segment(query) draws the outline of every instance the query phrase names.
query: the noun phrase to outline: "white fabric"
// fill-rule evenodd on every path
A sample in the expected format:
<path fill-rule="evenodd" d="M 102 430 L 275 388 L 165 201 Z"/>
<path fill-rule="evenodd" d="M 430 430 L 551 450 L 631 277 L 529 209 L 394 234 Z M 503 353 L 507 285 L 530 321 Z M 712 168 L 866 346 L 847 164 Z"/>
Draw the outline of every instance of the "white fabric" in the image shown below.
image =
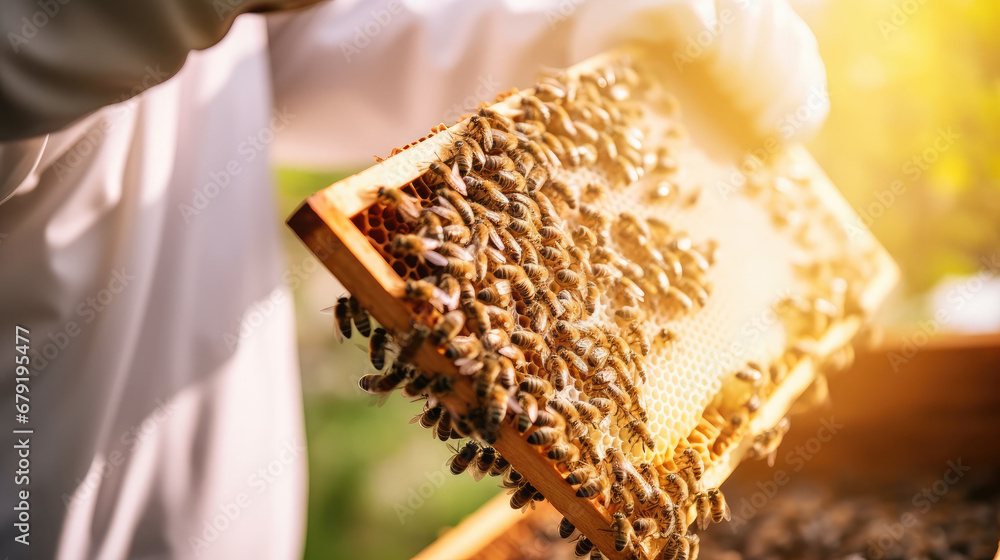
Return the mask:
<path fill-rule="evenodd" d="M 775 119 L 801 105 L 812 87 L 823 87 L 823 71 L 811 36 L 783 2 L 609 1 L 595 2 L 506 0 L 406 2 L 339 1 L 296 13 L 241 16 L 220 44 L 190 55 L 178 74 L 132 99 L 90 113 L 86 103 L 50 106 L 37 100 L 73 98 L 64 76 L 52 80 L 9 53 L 0 56 L 0 67 L 16 66 L 19 73 L 0 76 L 0 102 L 33 115 L 25 126 L 63 121 L 75 123 L 51 135 L 0 144 L 0 199 L 14 192 L 0 207 L 0 328 L 12 338 L 0 346 L 0 363 L 12 364 L 14 324 L 31 328 L 34 374 L 31 380 L 31 556 L 41 558 L 294 558 L 300 555 L 304 526 L 306 462 L 290 296 L 283 284 L 278 229 L 283 227 L 272 203 L 268 150 L 285 163 L 331 166 L 364 163 L 508 87 L 526 85 L 541 65 L 564 66 L 628 37 L 680 43 L 714 27 L 714 18 L 729 6 L 738 16 L 700 56 L 762 131 L 775 130 Z M 72 69 L 81 89 L 108 97 L 118 90 L 86 83 L 97 63 L 105 76 L 115 64 L 73 52 L 47 27 L 31 40 L 32 53 L 55 48 L 62 59 L 48 71 Z M 23 558 L 25 550 L 14 542 L 14 511 L 0 510 L 0 554 Z M 69 2 L 51 25 L 82 27 L 96 37 L 116 30 L 87 29 L 95 20 L 76 17 Z M 6 374 L 0 382 L 0 410 L 14 409 L 13 380 Z M 35 0 L 6 0 L 3 13 L 30 13 Z M 6 474 L 0 486 L 0 503 L 14 504 L 14 487 Z M 13 473 L 16 457 L 5 444 L 0 471 Z M 355 52 L 344 48 L 368 28 L 369 44 Z M 0 124 L 6 138 L 18 140 L 16 119 Z M 196 48 L 214 30 L 201 28 L 185 48 Z M 150 63 L 139 50 L 128 53 L 137 67 Z M 15 75 L 36 81 L 20 89 L 8 80 Z M 141 43 L 143 33 L 119 33 Z M 822 120 L 822 110 L 801 131 Z"/>

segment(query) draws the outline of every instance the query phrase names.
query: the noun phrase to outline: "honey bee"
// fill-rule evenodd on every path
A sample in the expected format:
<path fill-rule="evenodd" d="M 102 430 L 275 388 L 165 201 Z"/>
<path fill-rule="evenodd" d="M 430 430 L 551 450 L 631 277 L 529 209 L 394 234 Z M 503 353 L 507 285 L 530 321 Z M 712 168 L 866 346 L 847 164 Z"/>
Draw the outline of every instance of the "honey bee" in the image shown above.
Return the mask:
<path fill-rule="evenodd" d="M 546 290 L 545 292 L 542 292 L 542 301 L 548 308 L 552 316 L 556 318 L 562 317 L 566 312 L 566 310 L 556 293 L 550 290 Z"/>
<path fill-rule="evenodd" d="M 579 486 L 576 493 L 576 497 L 587 498 L 592 498 L 604 492 L 606 483 L 604 479 L 600 478 L 592 478 Z"/>
<path fill-rule="evenodd" d="M 598 408 L 588 402 L 582 401 L 574 401 L 573 404 L 576 408 L 582 421 L 595 424 L 601 420 L 603 416 Z"/>
<path fill-rule="evenodd" d="M 568 290 L 561 290 L 557 295 L 564 308 L 564 317 L 568 320 L 577 320 L 582 318 L 584 310 L 582 303 Z"/>
<path fill-rule="evenodd" d="M 568 348 L 564 346 L 559 346 L 556 351 L 561 359 L 562 358 L 569 368 L 574 377 L 583 378 L 588 377 L 589 371 L 589 367 L 585 361 Z"/>
<path fill-rule="evenodd" d="M 689 495 L 689 491 L 688 486 L 684 478 L 675 473 L 669 473 L 664 479 L 663 487 L 676 504 L 684 503 L 687 499 Z"/>
<path fill-rule="evenodd" d="M 440 241 L 444 241 L 444 230 L 442 224 L 438 215 L 431 212 L 422 212 L 417 221 L 417 231 L 419 236 L 428 238 Z"/>
<path fill-rule="evenodd" d="M 564 360 L 556 354 L 552 353 L 545 362 L 545 368 L 549 375 L 549 379 L 554 388 L 557 392 L 561 391 L 567 387 L 572 386 L 573 382 L 570 377 L 569 370 Z"/>
<path fill-rule="evenodd" d="M 481 450 L 474 464 L 471 465 L 469 470 L 475 480 L 479 482 L 485 475 L 489 474 L 498 459 L 499 455 L 495 449 L 489 445 L 484 445 Z"/>
<path fill-rule="evenodd" d="M 479 355 L 483 350 L 479 341 L 474 337 L 465 337 L 455 336 L 450 340 L 445 349 L 445 356 L 453 360 L 471 360 Z M 466 367 L 461 370 L 464 374 L 470 374 L 479 368 L 470 369 Z"/>
<path fill-rule="evenodd" d="M 577 193 L 568 185 L 560 180 L 550 178 L 548 182 L 544 185 L 552 190 L 570 209 L 576 209 L 579 205 L 579 199 Z"/>
<path fill-rule="evenodd" d="M 525 185 L 526 190 L 530 193 L 535 193 L 545 186 L 549 178 L 549 173 L 543 166 L 535 166 L 526 174 Z M 531 152 L 535 159 L 541 161 L 547 159 L 544 153 L 541 149 L 534 141 L 528 145 L 534 146 L 535 150 Z"/>
<path fill-rule="evenodd" d="M 547 450 L 546 455 L 550 460 L 557 462 L 573 462 L 579 459 L 580 452 L 576 447 L 559 441 Z"/>
<path fill-rule="evenodd" d="M 660 560 L 688 560 L 690 557 L 690 543 L 680 532 L 672 532 L 667 535 L 660 554 Z"/>
<path fill-rule="evenodd" d="M 790 427 L 790 422 L 786 416 L 780 420 L 775 426 L 758 434 L 754 439 L 749 455 L 754 458 L 761 459 L 766 457 L 768 461 L 768 466 L 773 466 L 777 450 L 784 436 L 788 431 Z"/>
<path fill-rule="evenodd" d="M 348 307 L 355 326 L 364 337 L 369 337 L 371 334 L 371 325 L 368 312 L 361 306 L 360 301 L 353 296 L 348 298 Z"/>
<path fill-rule="evenodd" d="M 450 414 L 446 409 L 441 413 L 441 418 L 433 428 L 432 435 L 442 442 L 448 441 L 452 436 L 453 433 L 451 425 L 451 418 Z"/>
<path fill-rule="evenodd" d="M 685 468 L 690 470 L 695 480 L 701 480 L 704 472 L 704 464 L 701 455 L 694 449 L 689 447 L 682 451 L 681 455 L 677 462 L 677 463 Z"/>
<path fill-rule="evenodd" d="M 433 252 L 433 250 L 441 246 L 441 242 L 431 238 L 426 238 L 413 234 L 400 234 L 393 237 L 390 248 L 394 253 L 405 256 L 410 255 L 417 256 L 422 258 L 429 257 L 428 260 L 439 266 L 443 264 L 443 256 Z"/>
<path fill-rule="evenodd" d="M 512 158 L 506 154 L 502 152 L 496 155 L 487 155 L 484 162 L 483 170 L 494 171 L 498 171 L 502 170 L 512 172 L 517 168 Z"/>
<path fill-rule="evenodd" d="M 459 140 L 454 143 L 454 154 L 453 161 L 457 167 L 460 174 L 464 175 L 473 169 L 474 162 L 473 150 L 471 146 L 472 140 L 467 141 L 465 140 Z"/>
<path fill-rule="evenodd" d="M 689 559 L 697 559 L 700 552 L 700 538 L 697 534 L 688 532 L 685 537 L 689 544 Z"/>
<path fill-rule="evenodd" d="M 694 306 L 694 303 L 690 297 L 684 292 L 672 285 L 668 290 L 667 295 L 669 297 L 685 312 L 692 310 Z"/>
<path fill-rule="evenodd" d="M 452 340 L 459 333 L 463 327 L 465 322 L 466 316 L 464 312 L 460 310 L 455 310 L 447 313 L 442 316 L 433 330 L 431 335 L 431 339 L 435 344 L 440 345 Z"/>
<path fill-rule="evenodd" d="M 369 342 L 370 359 L 371 363 L 375 369 L 380 371 L 385 367 L 386 345 L 388 341 L 388 335 L 385 329 L 381 327 L 376 327 Z"/>
<path fill-rule="evenodd" d="M 477 299 L 488 305 L 506 306 L 509 301 L 510 287 L 510 283 L 506 281 L 501 281 L 488 288 L 485 288 L 477 293 Z"/>
<path fill-rule="evenodd" d="M 480 445 L 470 440 L 460 449 L 451 448 L 454 454 L 447 462 L 446 464 L 453 475 L 460 475 L 465 472 L 476 459 L 481 451 Z"/>
<path fill-rule="evenodd" d="M 376 201 L 386 207 L 394 208 L 404 220 L 409 223 L 415 222 L 419 219 L 421 212 L 421 207 L 418 201 L 414 198 L 397 189 L 393 189 L 385 187 L 379 187 L 377 194 Z"/>
<path fill-rule="evenodd" d="M 721 491 L 717 488 L 712 488 L 706 491 L 711 510 L 711 518 L 716 523 L 720 523 L 724 520 L 731 520 L 731 511 Z"/>
<path fill-rule="evenodd" d="M 423 372 L 422 372 L 417 375 L 402 389 L 402 395 L 408 398 L 413 398 L 422 394 L 432 382 L 432 378 Z"/>
<path fill-rule="evenodd" d="M 435 427 L 444 414 L 446 409 L 441 405 L 430 406 L 429 402 L 425 404 L 423 411 L 410 420 L 410 423 L 419 423 L 420 427 L 427 429 L 431 429 Z"/>
<path fill-rule="evenodd" d="M 566 482 L 572 486 L 576 486 L 584 483 L 590 479 L 595 473 L 594 469 L 589 466 L 583 466 L 571 471 L 566 477 Z"/>
<path fill-rule="evenodd" d="M 514 265 L 503 265 L 496 268 L 493 273 L 497 278 L 510 281 L 513 287 L 524 301 L 533 299 L 537 292 L 536 288 L 534 284 L 521 267 Z"/>
<path fill-rule="evenodd" d="M 506 474 L 510 469 L 510 464 L 503 456 L 498 454 L 497 458 L 490 470 L 489 475 L 495 477 L 502 476 Z"/>
<path fill-rule="evenodd" d="M 624 455 L 620 448 L 611 446 L 605 450 L 605 460 L 608 464 L 611 472 L 616 482 L 620 482 L 624 483 L 628 478 L 630 471 L 630 465 Z"/>
<path fill-rule="evenodd" d="M 695 495 L 695 500 L 696 522 L 698 527 L 702 530 L 706 529 L 710 524 L 712 516 L 712 511 L 707 492 L 701 492 Z"/>
<path fill-rule="evenodd" d="M 449 206 L 457 212 L 462 219 L 466 227 L 472 227 L 476 220 L 476 217 L 469 203 L 464 196 L 460 195 L 455 190 L 443 189 L 437 192 L 439 205 Z"/>
<path fill-rule="evenodd" d="M 442 307 L 441 302 L 449 297 L 442 290 L 430 282 L 423 280 L 407 280 L 404 291 L 404 298 L 413 302 L 425 302 L 430 303 L 436 307 Z"/>
<path fill-rule="evenodd" d="M 626 516 L 630 516 L 634 513 L 635 501 L 633 495 L 625 487 L 623 482 L 616 481 L 611 484 L 610 489 L 611 503 L 615 505 L 619 511 L 623 512 Z"/>
<path fill-rule="evenodd" d="M 628 520 L 624 513 L 616 512 L 613 516 L 611 528 L 613 536 L 614 544 L 616 551 L 621 552 L 628 548 L 632 548 L 632 541 L 637 538 L 632 525 Z"/>
<path fill-rule="evenodd" d="M 635 539 L 640 542 L 655 533 L 659 527 L 655 518 L 646 517 L 642 518 L 639 518 L 632 521 L 632 526 L 635 533 Z"/>
<path fill-rule="evenodd" d="M 550 125 L 554 124 L 557 128 L 562 130 L 568 137 L 574 137 L 578 135 L 578 131 L 573 120 L 563 106 L 552 102 L 545 102 L 545 106 L 549 109 L 551 116 L 551 120 Z"/>
<path fill-rule="evenodd" d="M 473 386 L 477 397 L 484 400 L 491 392 L 496 382 L 500 372 L 500 365 L 498 361 L 493 359 L 487 359 L 482 362 L 483 366 L 475 376 Z"/>
<path fill-rule="evenodd" d="M 479 203 L 488 207 L 502 210 L 509 204 L 509 200 L 504 194 L 500 184 L 492 180 L 483 178 L 470 174 L 465 176 L 464 181 L 468 188 L 471 197 Z M 495 223 L 501 221 L 506 222 L 506 218 L 498 218 L 495 220 L 490 220 Z M 489 220 L 489 214 L 485 214 Z M 471 203 L 470 207 L 475 208 Z"/>
<path fill-rule="evenodd" d="M 587 537 L 581 536 L 578 540 L 574 549 L 575 556 L 580 557 L 584 556 L 594 550 L 594 545 Z"/>
<path fill-rule="evenodd" d="M 506 416 L 508 408 L 508 392 L 501 387 L 494 386 L 493 392 L 490 399 L 485 403 L 486 419 L 485 426 L 489 432 L 494 433 Z"/>
<path fill-rule="evenodd" d="M 347 297 L 340 297 L 334 307 L 334 315 L 338 331 L 340 335 L 339 340 L 343 341 L 343 338 L 350 338 L 353 333 L 351 318 Z"/>
<path fill-rule="evenodd" d="M 736 371 L 735 376 L 736 378 L 749 384 L 754 387 L 758 386 L 763 382 L 764 378 L 762 371 L 753 364 L 747 362 L 746 366 Z"/>
<path fill-rule="evenodd" d="M 561 538 L 566 539 L 570 537 L 576 530 L 574 525 L 567 518 L 563 517 L 559 525 L 559 534 Z"/>
<path fill-rule="evenodd" d="M 532 351 L 538 354 L 543 360 L 547 358 L 550 352 L 543 336 L 533 332 L 525 330 L 518 330 L 513 332 L 510 336 L 511 343 L 525 351 Z"/>
<path fill-rule="evenodd" d="M 512 156 L 516 172 L 521 175 L 527 177 L 535 167 L 536 159 L 530 152 L 521 150 L 523 151 L 515 151 Z"/>
<path fill-rule="evenodd" d="M 652 236 L 651 231 L 647 223 L 632 212 L 620 212 L 618 224 L 623 232 L 637 237 L 643 242 Z"/>
<path fill-rule="evenodd" d="M 498 184 L 504 191 L 513 191 L 524 192 L 527 188 L 526 179 L 514 170 L 500 169 L 493 172 L 491 176 L 492 180 Z"/>
<path fill-rule="evenodd" d="M 584 306 L 587 313 L 591 314 L 595 313 L 601 294 L 600 290 L 596 284 L 592 281 L 587 283 L 586 292 L 584 299 Z"/>
<path fill-rule="evenodd" d="M 468 193 L 466 184 L 463 180 L 459 172 L 457 162 L 450 167 L 442 162 L 435 161 L 430 163 L 428 167 L 428 172 L 437 180 L 458 192 L 463 196 L 467 196 Z"/>
<path fill-rule="evenodd" d="M 475 115 L 469 118 L 467 130 L 469 135 L 480 144 L 483 150 L 489 153 L 493 148 L 493 139 L 492 128 L 487 118 L 480 115 Z"/>
<path fill-rule="evenodd" d="M 531 394 L 523 391 L 519 391 L 516 396 L 518 404 L 531 423 L 534 423 L 537 418 L 539 409 L 536 398 Z"/>
<path fill-rule="evenodd" d="M 701 284 L 686 277 L 676 280 L 676 285 L 686 295 L 692 303 L 695 302 L 702 308 L 707 304 L 709 295 L 707 290 Z M 692 308 L 682 301 L 681 305 L 687 309 Z"/>
<path fill-rule="evenodd" d="M 636 307 L 630 306 L 625 306 L 616 310 L 614 314 L 614 320 L 620 327 L 630 332 L 634 331 L 637 327 L 637 323 L 643 319 L 643 314 L 641 310 Z"/>
<path fill-rule="evenodd" d="M 521 390 L 540 399 L 544 398 L 552 392 L 552 387 L 549 382 L 539 377 L 538 376 L 527 376 L 521 381 L 519 386 Z"/>
<path fill-rule="evenodd" d="M 548 329 L 549 313 L 548 311 L 541 302 L 535 301 L 527 308 L 527 314 L 530 319 L 529 326 L 530 329 L 536 332 L 546 332 Z"/>
<path fill-rule="evenodd" d="M 558 269 L 555 275 L 555 281 L 560 285 L 567 288 L 576 289 L 580 289 L 582 282 L 582 277 L 571 269 L 566 268 Z"/>
<path fill-rule="evenodd" d="M 532 445 L 543 446 L 548 446 L 560 439 L 560 432 L 555 428 L 544 427 L 538 428 L 527 437 L 527 442 Z"/>
<path fill-rule="evenodd" d="M 538 491 L 529 483 L 525 482 L 518 487 L 511 497 L 510 504 L 512 509 L 519 509 L 526 510 L 528 506 L 532 504 L 535 495 Z"/>

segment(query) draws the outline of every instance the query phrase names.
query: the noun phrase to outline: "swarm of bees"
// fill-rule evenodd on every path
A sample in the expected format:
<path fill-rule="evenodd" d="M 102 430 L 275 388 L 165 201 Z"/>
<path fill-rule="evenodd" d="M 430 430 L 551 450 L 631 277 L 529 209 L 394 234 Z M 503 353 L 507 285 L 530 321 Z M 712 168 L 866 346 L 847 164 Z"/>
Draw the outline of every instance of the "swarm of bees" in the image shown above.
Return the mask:
<path fill-rule="evenodd" d="M 716 241 L 695 239 L 655 213 L 609 212 L 615 193 L 640 183 L 649 185 L 648 198 L 657 203 L 698 204 L 698 191 L 682 194 L 672 178 L 681 167 L 668 144 L 647 147 L 640 106 L 629 101 L 647 92 L 649 85 L 626 59 L 576 73 L 549 71 L 532 89 L 513 94 L 504 104 L 479 109 L 417 180 L 401 188 L 379 187 L 366 219 L 379 227 L 379 236 L 369 231 L 371 243 L 406 281 L 403 297 L 413 309 L 413 329 L 393 333 L 373 323 L 354 297 L 342 297 L 334 307 L 338 332 L 349 338 L 354 328 L 369 339 L 372 372 L 359 380 L 363 391 L 383 396 L 399 388 L 405 397 L 425 400 L 423 411 L 412 420 L 442 441 L 461 440 L 448 464 L 452 473 L 497 477 L 510 492 L 512 508 L 528 508 L 545 497 L 491 446 L 501 425 L 508 423 L 557 468 L 579 498 L 598 501 L 613 516 L 609 528 L 616 551 L 635 558 L 696 559 L 700 542 L 693 530 L 731 518 L 723 492 L 703 484 L 706 466 L 740 435 L 766 395 L 794 365 L 794 359 L 765 367 L 749 362 L 732 376 L 752 389 L 736 409 L 708 414 L 699 428 L 706 436 L 697 442 L 670 448 L 650 421 L 647 358 L 652 353 L 669 354 L 685 334 L 664 324 L 682 319 L 709 305 L 714 287 L 709 275 L 718 258 Z M 455 378 L 421 369 L 412 361 L 416 350 L 428 342 L 455 364 L 458 374 L 469 379 L 476 399 L 464 414 L 456 415 L 441 401 L 453 390 Z M 758 440 L 753 453 L 771 460 L 786 424 L 772 437 Z M 586 536 L 578 535 L 577 556 L 604 557 Z M 571 522 L 564 518 L 558 532 L 566 539 L 578 533 Z M 676 112 L 676 101 L 661 95 L 665 112 Z M 666 137 L 684 137 L 680 125 L 665 132 Z M 810 317 L 827 311 L 810 300 Z"/>

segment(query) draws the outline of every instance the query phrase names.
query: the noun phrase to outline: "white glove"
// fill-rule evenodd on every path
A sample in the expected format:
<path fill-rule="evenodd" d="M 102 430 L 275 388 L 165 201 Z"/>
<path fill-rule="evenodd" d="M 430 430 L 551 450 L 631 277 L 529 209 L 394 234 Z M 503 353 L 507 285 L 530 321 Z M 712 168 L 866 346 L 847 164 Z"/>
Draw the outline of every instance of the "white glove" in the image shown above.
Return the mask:
<path fill-rule="evenodd" d="M 688 63 L 702 65 L 718 87 L 749 120 L 758 133 L 784 141 L 810 134 L 821 124 L 828 112 L 825 72 L 813 34 L 784 0 L 475 0 L 394 0 L 387 3 L 341 0 L 302 12 L 269 16 L 276 106 L 297 116 L 275 142 L 275 154 L 282 163 L 312 167 L 357 165 L 426 134 L 431 125 L 452 122 L 479 102 L 511 88 L 529 86 L 541 66 L 564 67 L 619 44 L 634 40 L 661 43 L 683 70 Z"/>

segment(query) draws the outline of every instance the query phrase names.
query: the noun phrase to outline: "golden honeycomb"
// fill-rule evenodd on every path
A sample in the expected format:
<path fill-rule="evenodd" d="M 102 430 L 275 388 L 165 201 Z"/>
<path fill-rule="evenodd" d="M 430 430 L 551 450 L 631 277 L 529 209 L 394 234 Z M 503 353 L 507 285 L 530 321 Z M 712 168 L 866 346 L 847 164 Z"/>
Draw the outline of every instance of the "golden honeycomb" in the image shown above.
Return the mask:
<path fill-rule="evenodd" d="M 441 189 L 474 190 L 466 175 L 453 185 L 445 175 L 457 173 L 458 141 L 483 143 L 485 158 L 524 157 L 525 150 L 537 155 L 516 173 L 521 183 L 499 187 L 504 161 L 465 173 L 488 182 L 492 175 L 503 201 L 477 192 L 465 198 L 481 203 L 465 225 L 470 229 L 491 221 L 490 212 L 525 218 L 498 220 L 489 228 L 508 242 L 488 260 L 481 244 L 464 242 L 471 261 L 484 260 L 474 273 L 448 269 L 456 279 L 467 273 L 475 292 L 502 285 L 497 268 L 512 264 L 522 272 L 533 259 L 548 268 L 547 281 L 536 283 L 530 297 L 514 289 L 495 301 L 478 298 L 513 317 L 507 337 L 530 332 L 541 309 L 550 316 L 540 345 L 505 343 L 498 349 L 485 344 L 488 331 L 467 323 L 451 334 L 477 348 L 467 361 L 479 362 L 470 377 L 477 378 L 487 360 L 512 360 L 517 384 L 490 384 L 507 392 L 503 422 L 513 422 L 521 412 L 525 382 L 554 379 L 546 360 L 549 354 L 592 358 L 587 348 L 608 347 L 605 357 L 574 373 L 570 387 L 536 393 L 538 408 L 556 410 L 556 402 L 605 398 L 634 382 L 634 398 L 614 397 L 613 411 L 580 429 L 564 412 L 564 427 L 554 440 L 577 451 L 553 459 L 560 473 L 591 466 L 601 483 L 589 497 L 616 514 L 626 510 L 609 495 L 607 479 L 646 485 L 635 471 L 645 463 L 655 470 L 647 488 L 659 488 L 671 472 L 689 477 L 692 492 L 651 505 L 641 502 L 627 521 L 641 517 L 687 519 L 675 532 L 686 546 L 696 546 L 697 538 L 687 530 L 715 490 L 703 488 L 701 469 L 679 460 L 684 449 L 693 448 L 708 470 L 747 433 L 747 424 L 802 359 L 823 361 L 822 338 L 835 326 L 863 313 L 859 295 L 878 270 L 872 245 L 860 246 L 844 232 L 827 193 L 819 192 L 802 170 L 782 161 L 750 161 L 754 168 L 741 184 L 733 184 L 732 174 L 688 135 L 684 116 L 655 60 L 623 56 L 542 76 L 536 88 L 512 94 L 449 130 L 434 130 L 440 148 L 422 166 L 439 166 L 404 184 L 378 184 L 379 200 L 350 219 L 397 275 L 405 280 L 442 279 L 445 269 L 416 254 L 401 255 L 391 244 L 400 235 L 427 239 L 427 227 L 397 208 L 413 202 L 422 214 L 441 206 Z M 430 385 L 437 372 L 408 371 L 405 378 L 390 366 L 384 376 L 372 376 L 369 387 L 391 377 L 388 389 L 406 384 L 405 393 L 426 395 L 429 409 L 452 384 Z M 655 534 L 626 543 L 628 554 L 648 558 L 670 543 L 671 536 Z M 522 506 L 542 496 L 519 479 L 511 505 Z M 609 466 L 609 448 L 621 448 L 633 471 L 622 475 Z M 415 327 L 436 328 L 442 317 L 425 307 L 411 319 Z M 465 429 L 450 436 L 473 435 L 484 442 L 468 446 L 477 461 L 494 435 Z M 505 149 L 485 149 L 490 124 L 509 139 Z M 593 303 L 593 310 L 569 311 L 541 306 L 544 291 L 571 309 Z M 540 188 L 526 188 L 523 181 L 533 167 L 545 167 Z M 390 332 L 397 355 L 410 343 L 413 332 Z M 766 456 L 781 433 L 755 442 L 753 451 Z M 596 235 L 597 243 L 573 240 L 580 225 Z M 545 430 L 534 421 L 524 432 L 530 445 Z M 560 319 L 575 329 L 567 340 L 554 332 Z M 381 198 L 384 189 L 399 188 L 405 200 Z M 484 399 L 468 404 L 488 416 L 491 404 Z M 595 381 L 608 367 L 619 375 L 609 383 Z M 637 435 L 636 423 L 650 430 L 653 446 Z M 670 341 L 648 345 L 648 339 L 669 331 Z M 463 304 L 435 304 L 436 310 L 469 309 Z M 432 240 L 427 250 L 444 252 L 445 242 Z M 614 346 L 615 336 L 627 341 L 626 350 Z M 638 309 L 636 321 L 617 317 Z M 415 377 L 429 379 L 411 391 Z M 553 444 L 535 442 L 543 454 Z M 563 282 L 564 271 L 576 274 Z M 582 287 L 593 281 L 593 293 Z"/>

